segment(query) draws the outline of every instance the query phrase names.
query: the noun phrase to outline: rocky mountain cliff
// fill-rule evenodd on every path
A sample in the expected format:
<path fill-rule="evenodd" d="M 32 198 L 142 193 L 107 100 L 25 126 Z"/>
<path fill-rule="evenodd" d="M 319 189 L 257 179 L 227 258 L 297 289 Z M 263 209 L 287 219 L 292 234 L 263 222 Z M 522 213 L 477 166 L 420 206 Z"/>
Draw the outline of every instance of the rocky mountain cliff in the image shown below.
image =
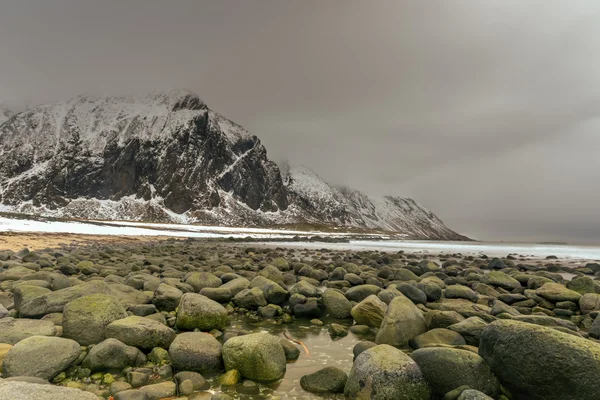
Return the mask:
<path fill-rule="evenodd" d="M 13 115 L 7 112 L 4 122 L 0 116 L 0 210 L 49 216 L 255 226 L 306 223 L 348 226 L 401 232 L 412 238 L 435 239 L 465 239 L 448 228 L 433 214 L 410 199 L 387 197 L 375 199 L 357 191 L 334 188 L 307 168 L 292 167 L 283 179 L 278 165 L 268 159 L 266 150 L 258 138 L 228 119 L 209 109 L 196 94 L 182 89 L 165 93 L 155 93 L 142 97 L 103 97 L 81 96 L 62 103 L 47 104 Z"/>

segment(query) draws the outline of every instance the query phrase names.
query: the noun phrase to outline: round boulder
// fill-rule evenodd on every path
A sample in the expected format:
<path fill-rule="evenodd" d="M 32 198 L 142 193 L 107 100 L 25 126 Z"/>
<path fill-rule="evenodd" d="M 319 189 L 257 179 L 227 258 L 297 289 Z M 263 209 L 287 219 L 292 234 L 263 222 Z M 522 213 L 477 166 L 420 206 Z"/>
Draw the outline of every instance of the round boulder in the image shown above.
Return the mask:
<path fill-rule="evenodd" d="M 385 344 L 373 347 L 360 353 L 356 358 L 346 384 L 344 392 L 345 397 L 378 400 L 429 400 L 429 388 L 418 366 L 408 355 L 394 347 Z"/>
<path fill-rule="evenodd" d="M 96 294 L 76 299 L 70 302 L 65 306 L 62 319 L 63 333 L 63 337 L 75 340 L 81 345 L 87 345 L 99 343 L 105 339 L 105 329 L 113 321 L 127 317 L 127 313 L 122 305 L 115 297 L 103 294 Z"/>
<path fill-rule="evenodd" d="M 343 393 L 347 380 L 347 374 L 338 368 L 334 367 L 326 367 L 312 374 L 306 375 L 301 377 L 300 382 L 301 387 L 306 391 L 313 393 Z"/>
<path fill-rule="evenodd" d="M 198 329 L 204 331 L 209 331 L 213 329 L 223 330 L 227 324 L 228 319 L 226 309 L 220 304 L 200 294 L 186 293 L 181 298 L 177 313 L 177 317 L 176 324 L 179 329 L 189 330 Z"/>
<path fill-rule="evenodd" d="M 467 350 L 439 347 L 418 349 L 411 354 L 412 359 L 418 364 L 425 379 L 430 384 L 432 399 L 442 399 L 445 394 L 461 386 L 467 385 L 490 396 L 495 397 L 499 389 L 499 383 L 487 364 L 479 355 Z"/>
<path fill-rule="evenodd" d="M 226 370 L 237 369 L 246 378 L 258 381 L 274 381 L 280 379 L 284 376 L 286 369 L 286 358 L 284 350 L 278 338 L 269 334 L 263 333 L 257 333 L 230 338 L 223 346 L 222 349 L 223 358 Z"/>
<path fill-rule="evenodd" d="M 169 348 L 169 355 L 172 362 L 173 366 L 180 370 L 186 371 L 203 372 L 217 371 L 222 368 L 221 351 L 221 344 L 212 335 L 201 332 L 187 332 L 179 334 L 171 344 Z"/>
<path fill-rule="evenodd" d="M 140 348 L 140 349 L 149 351 L 156 347 L 167 349 L 175 337 L 176 333 L 170 328 L 161 323 L 145 317 L 129 316 L 129 317 L 117 320 L 108 325 L 105 332 L 107 338 L 115 338 L 128 345 Z"/>
<path fill-rule="evenodd" d="M 3 361 L 3 377 L 26 376 L 36 377 L 49 380 L 72 365 L 78 358 L 80 354 L 80 347 L 78 343 L 70 339 L 54 337 L 38 336 L 32 336 L 21 341 L 14 345 L 9 351 Z"/>

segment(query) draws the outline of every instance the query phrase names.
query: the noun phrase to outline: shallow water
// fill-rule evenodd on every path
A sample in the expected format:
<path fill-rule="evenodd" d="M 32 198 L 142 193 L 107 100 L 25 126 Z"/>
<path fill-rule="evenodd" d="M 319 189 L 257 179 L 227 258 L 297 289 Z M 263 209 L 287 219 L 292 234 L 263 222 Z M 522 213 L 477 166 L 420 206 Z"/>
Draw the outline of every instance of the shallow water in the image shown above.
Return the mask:
<path fill-rule="evenodd" d="M 266 245 L 289 248 L 313 249 L 348 250 L 359 251 L 366 250 L 375 251 L 373 250 L 393 252 L 404 250 L 416 254 L 449 253 L 460 253 L 464 255 L 478 255 L 485 254 L 491 257 L 504 257 L 510 254 L 516 254 L 528 257 L 545 257 L 553 255 L 561 259 L 584 260 L 600 260 L 600 246 L 580 245 L 538 244 L 483 242 L 452 242 L 430 241 L 410 241 L 388 240 L 381 241 L 359 240 L 352 240 L 347 243 L 290 242 L 280 242 Z"/>
<path fill-rule="evenodd" d="M 353 362 L 353 347 L 361 340 L 373 340 L 375 335 L 373 331 L 370 335 L 357 335 L 350 332 L 345 337 L 332 340 L 328 332 L 330 322 L 326 320 L 324 325 L 320 326 L 314 325 L 307 321 L 298 321 L 288 325 L 276 325 L 271 321 L 262 322 L 254 325 L 242 316 L 232 321 L 231 330 L 243 329 L 255 332 L 267 332 L 283 339 L 283 333 L 286 329 L 289 336 L 304 343 L 310 352 L 308 356 L 300 346 L 301 353 L 299 359 L 295 362 L 287 364 L 286 374 L 282 380 L 272 384 L 266 385 L 260 384 L 260 394 L 250 395 L 237 393 L 234 388 L 227 388 L 222 391 L 236 399 L 244 400 L 272 399 L 276 398 L 297 400 L 304 399 L 342 399 L 343 395 L 331 395 L 323 396 L 305 392 L 301 387 L 299 381 L 302 376 L 310 374 L 328 366 L 335 366 L 349 373 Z M 218 375 L 208 377 L 211 384 L 211 392 L 220 394 L 221 390 L 218 385 Z M 347 321 L 346 325 L 350 327 L 351 321 Z"/>

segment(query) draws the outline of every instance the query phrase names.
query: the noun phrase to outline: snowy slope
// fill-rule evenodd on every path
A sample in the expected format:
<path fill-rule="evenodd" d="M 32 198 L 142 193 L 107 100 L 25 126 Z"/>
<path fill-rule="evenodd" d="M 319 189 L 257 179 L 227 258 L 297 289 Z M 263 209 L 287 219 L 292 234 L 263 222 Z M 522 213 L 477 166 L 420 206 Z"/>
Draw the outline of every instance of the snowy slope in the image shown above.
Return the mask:
<path fill-rule="evenodd" d="M 13 115 L 12 111 L 7 108 L 4 106 L 0 105 L 0 124 L 4 123 L 6 121 Z"/>
<path fill-rule="evenodd" d="M 357 191 L 333 187 L 306 167 L 291 167 L 283 180 L 279 167 L 267 157 L 267 152 L 260 140 L 242 127 L 210 109 L 196 94 L 186 90 L 175 90 L 168 92 L 157 92 L 138 97 L 112 97 L 80 96 L 64 102 L 42 105 L 0 121 L 0 210 L 47 216 L 113 220 L 146 221 L 238 226 L 257 226 L 308 223 L 397 231 L 411 238 L 458 239 L 463 238 L 449 229 L 434 215 L 410 199 L 387 197 L 376 199 Z"/>
<path fill-rule="evenodd" d="M 285 182 L 290 196 L 294 199 L 294 203 L 302 208 L 306 216 L 313 221 L 324 221 L 332 224 L 400 232 L 413 238 L 426 239 L 446 239 L 450 240 L 463 239 L 460 235 L 449 229 L 432 213 L 411 199 L 405 198 L 388 196 L 379 198 L 369 196 L 359 191 L 350 189 L 333 187 L 308 168 L 291 166 L 285 178 Z"/>

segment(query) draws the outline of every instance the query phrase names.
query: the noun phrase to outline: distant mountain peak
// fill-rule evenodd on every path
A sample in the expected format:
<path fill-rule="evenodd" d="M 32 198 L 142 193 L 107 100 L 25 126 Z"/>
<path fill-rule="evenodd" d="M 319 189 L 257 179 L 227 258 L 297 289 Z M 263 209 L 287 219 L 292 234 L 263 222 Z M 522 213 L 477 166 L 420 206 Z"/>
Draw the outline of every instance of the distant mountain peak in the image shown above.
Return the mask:
<path fill-rule="evenodd" d="M 64 102 L 41 105 L 10 117 L 0 124 L 0 208 L 16 212 L 66 217 L 164 221 L 229 225 L 276 225 L 307 223 L 385 230 L 403 233 L 406 237 L 422 239 L 462 239 L 430 212 L 411 200 L 395 197 L 374 198 L 356 190 L 335 188 L 306 166 L 290 166 L 282 171 L 267 156 L 266 150 L 258 138 L 239 125 L 208 108 L 198 95 L 188 90 L 180 89 L 137 96 L 79 96 Z"/>

